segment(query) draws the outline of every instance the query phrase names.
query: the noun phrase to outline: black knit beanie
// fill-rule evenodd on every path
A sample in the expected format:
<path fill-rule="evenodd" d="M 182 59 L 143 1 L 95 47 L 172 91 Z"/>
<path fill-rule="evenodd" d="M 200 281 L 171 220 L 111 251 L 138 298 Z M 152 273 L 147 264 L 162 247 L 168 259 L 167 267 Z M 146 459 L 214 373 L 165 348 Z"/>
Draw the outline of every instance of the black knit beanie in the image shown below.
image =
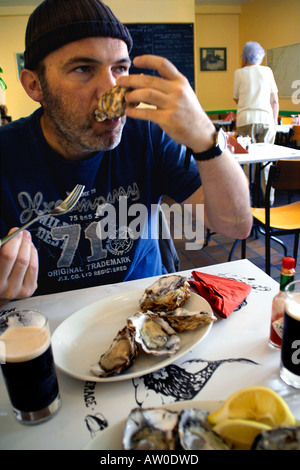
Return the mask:
<path fill-rule="evenodd" d="M 68 43 L 88 37 L 95 37 L 100 36 L 117 38 L 125 41 L 128 47 L 129 53 L 132 47 L 132 39 L 128 30 L 115 16 L 107 5 L 100 0 L 44 0 L 33 12 L 29 18 L 26 31 L 25 42 L 25 67 L 29 69 L 34 70 L 39 61 L 51 52 Z"/>

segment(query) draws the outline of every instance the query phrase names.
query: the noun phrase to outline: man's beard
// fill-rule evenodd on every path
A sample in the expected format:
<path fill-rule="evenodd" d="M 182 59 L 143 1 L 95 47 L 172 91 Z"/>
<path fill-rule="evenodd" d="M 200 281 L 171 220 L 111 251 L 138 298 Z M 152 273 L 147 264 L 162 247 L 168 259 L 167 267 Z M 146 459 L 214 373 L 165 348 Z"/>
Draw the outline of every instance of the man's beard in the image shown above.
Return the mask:
<path fill-rule="evenodd" d="M 122 135 L 122 131 L 127 118 L 123 116 L 118 127 L 114 126 L 111 130 L 108 126 L 101 128 L 99 125 L 99 132 L 95 131 L 95 119 L 94 114 L 84 117 L 78 106 L 72 100 L 68 100 L 58 94 L 52 93 L 48 84 L 43 82 L 43 107 L 45 119 L 55 133 L 58 140 L 59 144 L 69 152 L 73 150 L 83 155 L 101 151 L 110 150 L 116 147 L 120 142 Z"/>

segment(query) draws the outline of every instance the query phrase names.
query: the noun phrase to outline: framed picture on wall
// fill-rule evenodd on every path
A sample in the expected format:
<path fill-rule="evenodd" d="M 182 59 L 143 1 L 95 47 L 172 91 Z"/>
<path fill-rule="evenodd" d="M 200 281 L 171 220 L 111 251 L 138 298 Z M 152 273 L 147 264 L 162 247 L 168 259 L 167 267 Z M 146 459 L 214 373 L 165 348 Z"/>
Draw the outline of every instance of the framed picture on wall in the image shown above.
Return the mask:
<path fill-rule="evenodd" d="M 200 71 L 227 71 L 227 48 L 200 48 Z"/>
<path fill-rule="evenodd" d="M 16 53 L 16 60 L 17 68 L 18 78 L 20 81 L 20 76 L 22 69 L 23 71 L 24 65 L 24 53 Z"/>

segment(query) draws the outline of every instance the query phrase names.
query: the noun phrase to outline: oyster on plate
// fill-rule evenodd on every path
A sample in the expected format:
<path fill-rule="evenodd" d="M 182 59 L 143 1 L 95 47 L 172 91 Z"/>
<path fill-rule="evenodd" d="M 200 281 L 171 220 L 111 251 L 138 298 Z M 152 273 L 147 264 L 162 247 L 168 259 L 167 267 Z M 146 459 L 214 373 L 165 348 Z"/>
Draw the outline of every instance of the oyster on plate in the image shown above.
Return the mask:
<path fill-rule="evenodd" d="M 108 350 L 100 357 L 99 363 L 92 366 L 90 371 L 99 377 L 106 377 L 115 374 L 119 374 L 123 371 L 131 366 L 138 354 L 138 348 L 135 342 L 134 333 L 127 325 L 119 331 Z"/>
<path fill-rule="evenodd" d="M 300 426 L 294 426 L 292 427 L 280 427 L 269 430 L 263 432 L 257 436 L 252 447 L 252 450 L 300 450 Z"/>
<path fill-rule="evenodd" d="M 98 107 L 95 112 L 95 118 L 98 122 L 102 122 L 106 119 L 112 120 L 120 117 L 125 114 L 125 110 L 127 106 L 135 106 L 137 105 L 127 104 L 125 100 L 125 95 L 131 89 L 120 87 L 116 85 L 101 96 L 98 102 Z"/>
<path fill-rule="evenodd" d="M 149 354 L 153 354 L 158 356 L 163 355 L 173 355 L 180 349 L 180 338 L 169 324 L 164 320 L 156 316 L 152 317 L 146 313 L 138 312 L 127 319 L 127 323 L 130 328 L 135 330 L 134 337 L 136 342 L 141 345 L 142 349 Z"/>
<path fill-rule="evenodd" d="M 190 287 L 186 277 L 178 275 L 162 276 L 145 290 L 140 300 L 140 309 L 145 312 L 149 310 L 154 312 L 161 311 L 165 312 L 174 310 L 179 307 L 180 307 L 187 301 L 191 294 Z"/>
<path fill-rule="evenodd" d="M 184 308 L 180 307 L 170 312 L 158 312 L 155 314 L 167 321 L 173 329 L 177 332 L 181 332 L 185 330 L 192 330 L 198 328 L 199 326 L 208 324 L 217 320 L 215 316 L 212 312 L 198 311 L 190 311 Z"/>
<path fill-rule="evenodd" d="M 123 446 L 125 450 L 175 450 L 176 446 L 176 435 L 178 415 L 177 412 L 175 412 L 159 408 L 134 408 L 129 415 L 124 428 L 123 439 Z"/>
<path fill-rule="evenodd" d="M 192 408 L 187 408 L 180 413 L 178 421 L 178 437 L 180 446 L 185 450 L 230 450 L 228 446 L 217 434 L 213 432 L 207 420 L 208 412 L 203 410 Z"/>

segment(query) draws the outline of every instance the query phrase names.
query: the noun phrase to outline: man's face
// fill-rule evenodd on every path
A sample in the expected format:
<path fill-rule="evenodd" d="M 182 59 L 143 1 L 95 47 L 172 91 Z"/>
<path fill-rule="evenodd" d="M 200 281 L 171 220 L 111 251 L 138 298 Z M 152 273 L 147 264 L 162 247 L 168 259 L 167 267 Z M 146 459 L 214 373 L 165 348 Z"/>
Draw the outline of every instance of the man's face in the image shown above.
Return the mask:
<path fill-rule="evenodd" d="M 43 94 L 43 104 L 44 114 L 42 120 L 42 127 L 46 138 L 51 146 L 65 157 L 74 160 L 86 158 L 95 151 L 106 150 L 116 147 L 120 141 L 126 118 L 124 117 L 112 121 L 96 122 L 94 113 L 100 96 L 116 84 L 115 80 L 120 75 L 129 73 L 130 62 L 126 43 L 120 39 L 97 37 L 84 39 L 70 43 L 51 53 L 44 59 L 45 73 L 45 81 L 41 83 Z"/>

